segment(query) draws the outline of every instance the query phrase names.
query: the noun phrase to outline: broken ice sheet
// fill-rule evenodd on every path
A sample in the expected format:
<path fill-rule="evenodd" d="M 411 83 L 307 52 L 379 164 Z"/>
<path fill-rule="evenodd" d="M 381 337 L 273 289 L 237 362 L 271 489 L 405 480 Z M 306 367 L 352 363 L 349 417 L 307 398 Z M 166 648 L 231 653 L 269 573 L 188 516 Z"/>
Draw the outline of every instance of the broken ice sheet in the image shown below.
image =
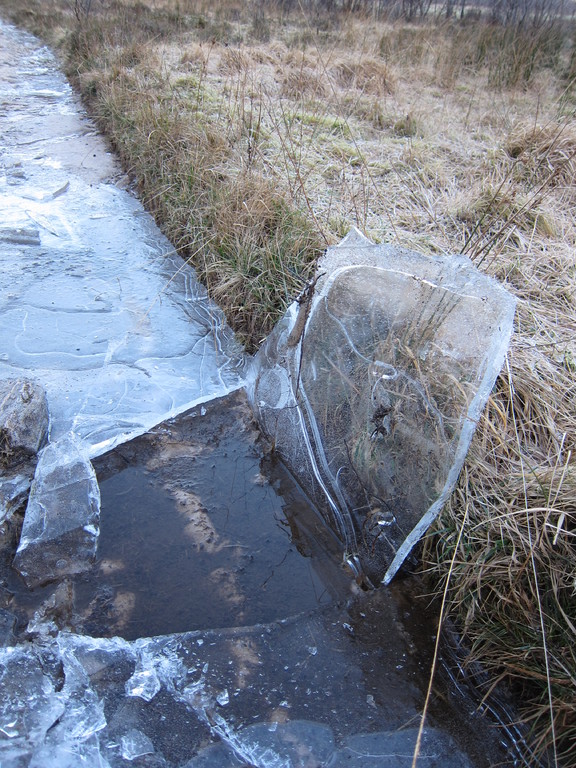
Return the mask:
<path fill-rule="evenodd" d="M 42 742 L 49 728 L 54 724 L 64 711 L 63 697 L 57 693 L 53 680 L 44 670 L 41 655 L 36 649 L 25 646 L 0 648 L 0 765 L 10 765 L 10 759 L 16 756 L 19 751 L 25 751 Z"/>
<path fill-rule="evenodd" d="M 390 599 L 391 589 L 363 593 L 352 611 L 334 606 L 292 619 L 239 629 L 210 630 L 128 641 L 119 638 L 101 639 L 62 633 L 42 646 L 0 653 L 0 713 L 3 730 L 14 736 L 0 738 L 1 768 L 42 768 L 121 767 L 125 761 L 167 768 L 208 768 L 250 764 L 260 768 L 307 768 L 311 765 L 357 765 L 366 768 L 388 768 L 390 754 L 397 758 L 412 748 L 413 730 L 405 733 L 406 723 L 417 721 L 427 679 L 417 672 L 429 663 L 433 638 L 427 633 L 414 649 L 412 636 L 402 625 L 411 609 L 410 599 L 401 608 Z M 431 722 L 444 722 L 465 740 L 455 746 L 442 730 L 423 742 L 423 765 L 433 767 L 436 754 L 442 756 L 442 765 L 462 768 L 468 765 L 461 743 L 475 743 L 485 757 L 476 765 L 484 767 L 499 763 L 485 724 L 478 720 L 469 701 L 464 707 L 461 694 L 451 697 L 452 680 L 437 676 L 438 695 L 429 712 Z M 125 694 L 136 671 L 154 668 L 162 688 L 149 701 Z M 230 699 L 225 705 L 217 700 L 225 689 Z M 423 620 L 421 607 L 414 610 L 414 622 Z M 353 636 L 342 627 L 345 619 L 353 629 Z M 307 649 L 311 636 L 315 639 L 314 653 Z M 374 647 L 386 648 L 386 654 L 373 654 Z M 365 762 L 350 762 L 362 755 Z M 370 696 L 374 706 L 366 707 Z"/>
<path fill-rule="evenodd" d="M 10 107 L 0 116 L 3 142 L 0 206 L 3 211 L 0 234 L 0 337 L 4 343 L 0 360 L 0 379 L 30 373 L 46 388 L 53 440 L 73 430 L 87 441 L 94 456 L 215 395 L 221 395 L 240 387 L 243 353 L 226 324 L 222 312 L 212 303 L 189 265 L 183 262 L 133 195 L 108 182 L 121 172 L 101 137 L 92 130 L 50 52 L 43 48 L 41 72 L 36 69 L 37 42 L 28 36 L 2 26 L 0 48 L 4 52 L 3 95 Z"/>
<path fill-rule="evenodd" d="M 52 736 L 55 743 L 68 739 L 84 741 L 106 727 L 107 722 L 105 717 L 103 704 L 91 686 L 89 677 L 86 671 L 67 642 L 58 640 L 61 660 L 63 667 L 65 681 L 62 692 L 66 702 L 66 708 L 56 727 L 52 730 Z"/>
<path fill-rule="evenodd" d="M 327 253 L 319 265 L 318 278 L 307 316 L 307 296 L 291 307 L 257 355 L 253 369 L 252 397 L 261 424 L 278 451 L 319 507 L 344 544 L 347 562 L 369 583 L 388 582 L 445 503 L 458 477 L 476 424 L 503 363 L 512 330 L 515 300 L 500 284 L 477 271 L 469 261 L 459 256 L 429 256 L 386 245 L 374 245 L 356 231 Z"/>
<path fill-rule="evenodd" d="M 21 574 L 30 587 L 74 573 L 79 573 L 90 567 L 95 557 L 99 528 L 100 494 L 95 473 L 86 455 L 86 448 L 76 436 L 70 434 L 49 445 L 40 453 L 27 507 L 19 546 L 14 561 L 14 566 Z"/>

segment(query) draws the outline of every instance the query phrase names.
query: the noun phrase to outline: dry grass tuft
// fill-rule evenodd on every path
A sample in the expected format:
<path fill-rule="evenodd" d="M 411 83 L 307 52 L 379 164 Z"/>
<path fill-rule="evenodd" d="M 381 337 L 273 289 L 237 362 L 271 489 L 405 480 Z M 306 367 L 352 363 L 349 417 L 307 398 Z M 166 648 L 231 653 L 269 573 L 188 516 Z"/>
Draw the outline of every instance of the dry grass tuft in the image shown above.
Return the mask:
<path fill-rule="evenodd" d="M 225 47 L 220 55 L 220 73 L 231 75 L 247 71 L 251 68 L 252 60 L 250 54 L 238 48 L 232 47 Z"/>
<path fill-rule="evenodd" d="M 359 60 L 341 60 L 334 68 L 335 77 L 339 85 L 343 88 L 354 88 L 370 95 L 381 96 L 392 94 L 394 90 L 393 79 L 386 64 L 380 59 L 364 56 Z"/>
<path fill-rule="evenodd" d="M 576 584 L 573 565 L 576 540 L 576 407 L 575 366 L 574 257 L 555 260 L 555 269 L 543 270 L 537 260 L 516 277 L 517 289 L 522 299 L 507 370 L 502 373 L 478 426 L 461 480 L 435 531 L 425 540 L 424 559 L 435 574 L 444 570 L 439 564 L 454 547 L 465 510 L 467 523 L 456 554 L 450 589 L 452 605 L 470 642 L 469 664 L 479 661 L 493 673 L 493 679 L 507 681 L 514 689 L 525 723 L 532 729 L 534 751 L 543 758 L 548 751 L 554 764 L 573 765 L 576 755 L 576 725 L 575 646 Z M 572 288 L 572 301 L 557 302 L 554 285 Z"/>
<path fill-rule="evenodd" d="M 283 98 L 294 100 L 300 100 L 305 98 L 316 99 L 323 99 L 329 94 L 330 90 L 325 81 L 325 78 L 317 73 L 316 69 L 309 67 L 302 66 L 301 68 L 291 69 L 281 74 L 282 83 L 281 88 L 281 94 Z"/>
<path fill-rule="evenodd" d="M 521 163 L 524 174 L 529 180 L 540 181 L 549 180 L 550 184 L 557 185 L 561 184 L 573 189 L 576 181 L 576 127 L 570 122 L 565 121 L 561 122 L 555 121 L 540 127 L 523 125 L 516 126 L 506 142 L 505 149 L 510 156 Z"/>

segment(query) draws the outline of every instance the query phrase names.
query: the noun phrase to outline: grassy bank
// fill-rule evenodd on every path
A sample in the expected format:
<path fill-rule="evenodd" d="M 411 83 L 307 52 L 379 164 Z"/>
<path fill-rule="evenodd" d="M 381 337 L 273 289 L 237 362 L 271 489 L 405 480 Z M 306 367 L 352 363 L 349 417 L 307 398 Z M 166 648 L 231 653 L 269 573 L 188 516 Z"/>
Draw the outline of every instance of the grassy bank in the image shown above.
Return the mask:
<path fill-rule="evenodd" d="M 47 39 L 59 52 L 67 72 L 112 143 L 141 198 L 185 260 L 189 258 L 243 340 L 254 350 L 311 274 L 319 251 L 356 225 L 375 241 L 387 241 L 429 252 L 465 252 L 480 269 L 504 282 L 519 298 L 516 327 L 509 356 L 478 429 L 457 490 L 424 546 L 423 563 L 431 582 L 439 588 L 450 575 L 449 609 L 469 642 L 472 656 L 516 689 L 538 753 L 549 751 L 551 764 L 576 765 L 576 464 L 574 460 L 576 347 L 576 120 L 574 33 L 570 23 L 498 26 L 475 19 L 411 24 L 402 21 L 294 7 L 241 3 L 164 0 L 71 2 L 59 0 L 0 0 L 1 13 Z"/>

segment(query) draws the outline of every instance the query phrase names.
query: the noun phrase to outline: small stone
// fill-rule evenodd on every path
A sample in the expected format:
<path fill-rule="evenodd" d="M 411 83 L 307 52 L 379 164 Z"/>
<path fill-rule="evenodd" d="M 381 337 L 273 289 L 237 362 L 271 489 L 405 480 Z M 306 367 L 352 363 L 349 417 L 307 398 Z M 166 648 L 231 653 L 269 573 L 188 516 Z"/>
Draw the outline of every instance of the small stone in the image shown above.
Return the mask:
<path fill-rule="evenodd" d="M 27 378 L 0 380 L 0 469 L 10 469 L 34 457 L 47 441 L 49 421 L 49 416 L 46 395 L 42 387 Z"/>

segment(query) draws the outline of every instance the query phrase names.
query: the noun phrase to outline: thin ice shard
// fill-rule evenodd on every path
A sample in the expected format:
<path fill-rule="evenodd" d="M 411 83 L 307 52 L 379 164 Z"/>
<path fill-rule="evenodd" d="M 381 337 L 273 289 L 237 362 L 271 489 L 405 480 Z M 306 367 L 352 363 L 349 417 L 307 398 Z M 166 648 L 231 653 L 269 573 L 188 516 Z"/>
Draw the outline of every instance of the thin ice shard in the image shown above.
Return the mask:
<path fill-rule="evenodd" d="M 139 660 L 136 668 L 133 674 L 126 683 L 125 688 L 126 695 L 130 697 L 138 697 L 148 702 L 151 701 L 161 688 L 161 684 L 156 671 L 153 658 L 148 654 L 143 652 Z"/>
<path fill-rule="evenodd" d="M 96 476 L 82 443 L 71 434 L 48 446 L 41 452 L 27 507 L 19 546 L 14 561 L 14 567 L 21 573 L 28 585 L 32 586 L 85 570 L 90 567 L 95 557 L 99 528 L 100 494 Z"/>
<path fill-rule="evenodd" d="M 136 729 L 130 729 L 121 739 L 122 757 L 128 761 L 132 761 L 142 756 L 155 753 L 154 747 L 151 740 L 143 733 Z"/>

